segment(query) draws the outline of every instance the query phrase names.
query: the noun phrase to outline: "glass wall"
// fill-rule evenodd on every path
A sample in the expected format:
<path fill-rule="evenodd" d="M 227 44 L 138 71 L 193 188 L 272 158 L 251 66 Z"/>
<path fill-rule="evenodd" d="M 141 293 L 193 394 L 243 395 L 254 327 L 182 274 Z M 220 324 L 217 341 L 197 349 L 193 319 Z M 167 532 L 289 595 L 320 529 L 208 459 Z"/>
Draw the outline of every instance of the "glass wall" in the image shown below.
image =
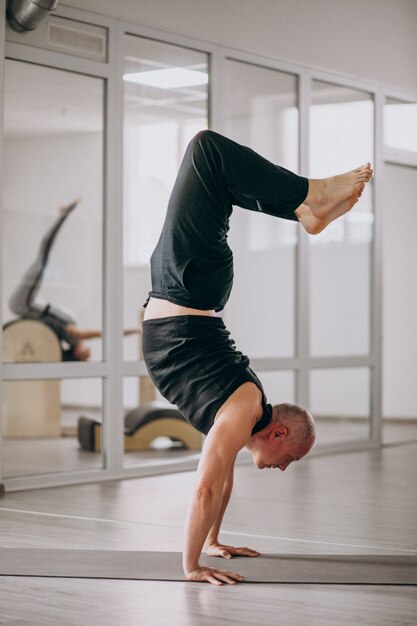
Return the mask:
<path fill-rule="evenodd" d="M 277 370 L 265 370 L 257 372 L 264 388 L 269 403 L 273 405 L 285 402 L 293 403 L 296 402 L 296 376 L 293 371 Z"/>
<path fill-rule="evenodd" d="M 149 259 L 158 240 L 163 223 L 170 193 L 183 155 L 190 139 L 199 131 L 208 127 L 208 98 L 209 56 L 204 53 L 136 36 L 126 36 L 123 74 L 124 96 L 124 203 L 123 207 L 124 295 L 124 313 L 125 333 L 138 327 L 140 311 L 150 289 L 150 276 Z M 124 356 L 126 360 L 137 360 L 140 352 L 140 339 L 133 334 L 126 336 L 124 344 Z"/>
<path fill-rule="evenodd" d="M 253 357 L 282 357 L 295 356 L 295 287 L 297 232 L 297 222 L 280 219 L 235 207 L 230 222 L 229 242 L 234 254 L 235 277 L 233 289 L 226 313 L 226 318 L 239 349 Z M 293 171 L 298 172 L 299 116 L 296 76 L 271 69 L 228 59 L 225 65 L 224 120 L 225 134 L 236 141 L 250 147 L 269 160 Z"/>
<path fill-rule="evenodd" d="M 62 353 L 61 360 L 101 360 L 103 236 L 103 130 L 104 80 L 19 61 L 6 60 L 5 67 L 3 226 L 2 256 L 3 318 L 5 324 L 22 319 L 37 319 L 54 332 Z M 39 361 L 57 360 L 46 355 L 29 340 L 18 334 L 22 352 L 15 354 L 12 360 Z"/>
<path fill-rule="evenodd" d="M 371 408 L 370 404 L 371 374 L 369 368 L 363 367 L 359 368 L 339 368 L 312 370 L 310 374 L 310 403 L 309 410 L 315 416 L 317 431 L 317 441 L 323 444 L 338 443 L 344 441 L 365 440 L 369 438 L 370 432 L 369 416 Z"/>
<path fill-rule="evenodd" d="M 310 301 L 310 356 L 315 357 L 365 356 L 370 354 L 371 346 L 372 269 L 374 227 L 373 198 L 373 181 L 366 186 L 361 199 L 350 211 L 333 222 L 320 234 L 309 239 Z M 313 80 L 312 99 L 309 115 L 309 174 L 311 178 L 323 178 L 354 169 L 368 161 L 374 165 L 374 106 L 372 94 L 342 86 Z M 370 372 L 366 367 L 312 370 L 310 377 L 311 411 L 318 421 L 318 440 L 324 443 L 337 443 L 359 439 L 366 440 L 370 435 Z"/>
<path fill-rule="evenodd" d="M 384 109 L 384 142 L 387 147 L 415 152 L 417 152 L 417 102 L 407 102 L 392 98 L 386 98 Z"/>
<path fill-rule="evenodd" d="M 143 467 L 167 471 L 196 461 L 201 445 L 152 385 L 141 357 L 141 313 L 150 288 L 149 258 L 159 237 L 169 197 L 186 145 L 195 133 L 210 126 L 284 167 L 299 173 L 300 153 L 309 161 L 308 177 L 320 179 L 374 160 L 374 86 L 353 88 L 333 83 L 339 77 L 319 72 L 327 81 L 310 79 L 300 66 L 246 53 L 232 52 L 192 40 L 153 31 L 154 40 L 139 25 L 124 35 L 117 20 L 101 19 L 100 29 L 103 46 L 99 64 L 76 39 L 66 52 L 36 43 L 36 38 L 20 46 L 14 34 L 13 55 L 5 64 L 5 93 L 2 258 L 3 385 L 3 475 L 21 488 L 23 477 L 60 473 L 64 480 L 80 480 L 76 470 L 103 470 L 105 477 L 140 474 Z M 372 353 L 373 324 L 379 324 L 379 302 L 374 303 L 376 267 L 373 182 L 353 209 L 317 236 L 306 236 L 299 224 L 234 207 L 228 241 L 234 253 L 235 279 L 230 302 L 222 314 L 238 348 L 249 355 L 271 403 L 305 401 L 318 421 L 319 444 L 357 443 L 369 439 L 374 384 L 379 355 Z M 415 103 L 387 98 L 384 113 L 386 147 L 415 152 L 414 127 Z M 397 210 L 413 201 L 414 170 L 393 166 L 386 176 L 390 201 Z M 102 343 L 103 318 L 110 321 L 106 346 Z M 28 51 L 32 45 L 42 48 L 33 64 Z M 301 129 L 299 111 L 309 108 L 308 121 L 303 114 Z M 115 298 L 111 289 L 120 287 L 122 298 Z M 107 32 L 116 44 L 106 48 Z M 403 196 L 393 197 L 402 183 Z M 106 196 L 106 220 L 102 212 Z M 44 477 L 39 484 L 56 478 Z"/>
<path fill-rule="evenodd" d="M 140 466 L 145 467 L 149 465 L 162 464 L 168 469 L 172 464 L 189 459 L 200 453 L 204 437 L 189 424 L 185 420 L 176 408 L 169 404 L 156 392 L 148 377 L 124 377 L 123 386 L 123 400 L 125 429 L 124 446 L 124 467 Z M 151 399 L 146 397 L 151 391 Z"/>
<path fill-rule="evenodd" d="M 5 64 L 4 153 L 2 267 L 3 303 L 3 362 L 17 364 L 102 361 L 103 275 L 103 190 L 104 80 L 22 61 L 6 59 Z M 90 456 L 82 453 L 77 440 L 78 416 L 87 410 L 101 418 L 102 408 L 101 381 L 95 379 L 55 380 L 7 381 L 3 387 L 3 474 L 7 477 L 102 467 L 101 455 Z"/>
<path fill-rule="evenodd" d="M 310 314 L 310 354 L 314 356 L 367 355 L 370 349 L 370 322 L 373 226 L 373 191 L 371 182 L 366 187 L 361 199 L 350 212 L 334 221 L 321 234 L 309 238 L 310 244 L 311 309 Z M 372 94 L 328 83 L 313 81 L 312 104 L 310 111 L 309 173 L 310 178 L 323 178 L 351 170 L 369 161 L 374 164 L 374 112 Z"/>
<path fill-rule="evenodd" d="M 53 379 L 8 381 L 3 383 L 2 409 L 3 413 L 3 457 L 2 471 L 5 478 L 82 470 L 98 469 L 103 467 L 101 426 L 102 422 L 103 404 L 102 380 L 93 378 L 82 379 Z"/>
<path fill-rule="evenodd" d="M 208 127 L 208 102 L 209 56 L 205 53 L 140 37 L 128 35 L 124 38 L 125 49 L 123 74 L 124 96 L 124 131 L 123 135 L 124 165 L 123 246 L 124 276 L 124 360 L 137 361 L 141 359 L 141 337 L 140 330 L 142 307 L 150 290 L 150 257 L 160 235 L 171 190 L 188 142 L 199 131 Z M 174 460 L 195 453 L 194 444 L 201 448 L 201 436 L 196 444 L 190 434 L 192 427 L 172 420 L 171 412 L 164 416 L 158 412 L 160 404 L 170 411 L 174 409 L 158 393 L 147 375 L 134 378 L 125 378 L 124 385 L 125 420 L 135 423 L 143 419 L 150 420 L 144 431 L 125 437 L 125 465 L 129 466 L 157 459 L 161 461 Z M 179 426 L 179 439 L 173 437 Z M 149 439 L 146 447 L 144 441 L 152 435 L 154 440 Z"/>
<path fill-rule="evenodd" d="M 417 277 L 412 285 L 404 278 L 412 268 L 417 269 L 417 249 L 416 245 L 417 213 L 414 209 L 417 189 L 417 167 L 407 167 L 387 162 L 384 167 L 383 226 L 384 264 L 383 315 L 383 361 L 385 365 L 383 371 L 383 404 L 384 408 L 383 439 L 386 442 L 417 440 L 417 385 L 410 386 L 404 373 L 417 371 L 417 334 L 415 330 L 415 321 L 417 317 Z"/>

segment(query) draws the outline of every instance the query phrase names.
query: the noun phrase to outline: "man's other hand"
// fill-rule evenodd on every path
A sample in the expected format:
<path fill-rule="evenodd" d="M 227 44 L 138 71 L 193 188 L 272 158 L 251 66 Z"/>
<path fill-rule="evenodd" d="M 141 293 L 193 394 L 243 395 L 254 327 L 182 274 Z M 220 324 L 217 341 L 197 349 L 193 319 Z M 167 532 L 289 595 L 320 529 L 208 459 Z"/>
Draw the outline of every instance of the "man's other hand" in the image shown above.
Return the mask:
<path fill-rule="evenodd" d="M 234 556 L 242 556 L 255 557 L 260 556 L 260 553 L 252 549 L 245 547 L 235 547 L 228 545 L 217 543 L 212 543 L 207 546 L 206 551 L 207 555 L 210 556 L 220 557 L 228 559 Z"/>

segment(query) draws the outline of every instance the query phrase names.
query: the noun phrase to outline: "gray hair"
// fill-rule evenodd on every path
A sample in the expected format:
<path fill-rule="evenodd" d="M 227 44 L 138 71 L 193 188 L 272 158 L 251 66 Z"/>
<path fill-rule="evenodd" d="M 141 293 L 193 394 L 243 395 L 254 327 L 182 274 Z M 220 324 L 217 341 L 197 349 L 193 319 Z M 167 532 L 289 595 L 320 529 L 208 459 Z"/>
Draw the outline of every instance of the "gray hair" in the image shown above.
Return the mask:
<path fill-rule="evenodd" d="M 309 411 L 300 405 L 287 403 L 283 403 L 272 406 L 272 423 L 282 423 L 287 427 L 295 426 L 296 428 L 295 436 L 303 442 L 311 439 L 315 439 L 316 435 L 316 432 L 314 420 Z M 289 438 L 293 439 L 294 437 L 291 433 Z"/>

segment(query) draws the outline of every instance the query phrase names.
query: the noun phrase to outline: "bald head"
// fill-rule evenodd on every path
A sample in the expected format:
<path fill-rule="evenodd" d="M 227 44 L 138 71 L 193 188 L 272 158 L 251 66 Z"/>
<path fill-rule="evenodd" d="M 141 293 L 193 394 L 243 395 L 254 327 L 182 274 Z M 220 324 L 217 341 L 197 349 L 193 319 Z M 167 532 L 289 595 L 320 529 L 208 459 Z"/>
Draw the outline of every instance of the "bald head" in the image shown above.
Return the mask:
<path fill-rule="evenodd" d="M 288 428 L 289 434 L 289 441 L 297 439 L 300 444 L 314 442 L 316 435 L 315 425 L 314 420 L 310 413 L 303 407 L 297 404 L 283 403 L 273 406 L 271 424 L 283 424 Z"/>
<path fill-rule="evenodd" d="M 272 407 L 272 418 L 270 424 L 251 437 L 246 447 L 251 451 L 255 465 L 258 469 L 271 468 L 278 468 L 283 472 L 294 461 L 298 461 L 308 453 L 314 444 L 316 436 L 314 420 L 309 412 L 304 408 L 296 404 L 283 403 Z"/>

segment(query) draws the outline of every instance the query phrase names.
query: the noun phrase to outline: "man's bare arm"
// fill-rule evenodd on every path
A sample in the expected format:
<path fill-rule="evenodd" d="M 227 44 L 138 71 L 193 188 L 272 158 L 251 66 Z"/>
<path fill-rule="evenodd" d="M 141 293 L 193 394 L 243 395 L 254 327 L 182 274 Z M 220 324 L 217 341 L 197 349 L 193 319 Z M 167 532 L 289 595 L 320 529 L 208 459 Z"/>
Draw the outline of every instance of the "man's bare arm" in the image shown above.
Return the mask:
<path fill-rule="evenodd" d="M 219 538 L 220 530 L 224 515 L 230 499 L 233 487 L 234 471 L 234 461 L 224 484 L 220 509 L 217 517 L 207 536 L 205 547 L 207 555 L 212 556 L 216 556 L 228 559 L 234 556 L 248 556 L 255 557 L 261 555 L 258 551 L 242 546 L 236 547 L 220 542 Z"/>
<path fill-rule="evenodd" d="M 227 475 L 226 480 L 223 486 L 220 509 L 213 525 L 209 531 L 206 541 L 206 547 L 218 543 L 219 539 L 219 534 L 222 521 L 227 507 L 230 500 L 231 495 L 233 487 L 234 469 L 234 465 L 235 461 L 233 461 L 230 469 Z"/>
<path fill-rule="evenodd" d="M 253 383 L 245 383 L 227 400 L 209 433 L 205 441 L 197 473 L 197 484 L 188 511 L 185 526 L 185 546 L 183 558 L 183 568 L 188 580 L 207 580 L 215 584 L 221 584 L 220 581 L 232 583 L 243 578 L 228 571 L 229 576 L 220 570 L 213 570 L 214 575 L 206 571 L 211 568 L 200 568 L 199 561 L 202 548 L 209 532 L 218 517 L 222 504 L 222 494 L 226 479 L 232 467 L 237 454 L 249 439 L 254 422 L 259 415 L 260 405 L 259 391 Z M 231 580 L 230 573 L 234 576 Z"/>

